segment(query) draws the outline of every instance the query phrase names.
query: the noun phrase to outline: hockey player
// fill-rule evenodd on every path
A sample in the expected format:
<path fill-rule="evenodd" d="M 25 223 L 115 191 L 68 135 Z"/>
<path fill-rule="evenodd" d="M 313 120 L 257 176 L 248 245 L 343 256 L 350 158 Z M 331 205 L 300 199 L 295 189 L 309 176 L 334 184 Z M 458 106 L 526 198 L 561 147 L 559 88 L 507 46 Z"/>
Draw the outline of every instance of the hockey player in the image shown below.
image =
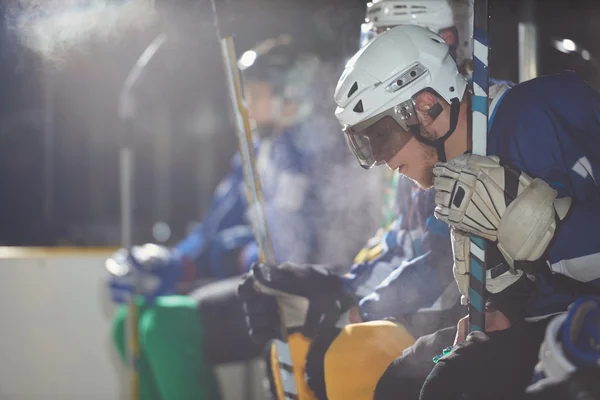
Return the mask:
<path fill-rule="evenodd" d="M 547 327 L 544 341 L 539 352 L 539 360 L 534 377 L 534 385 L 530 386 L 524 396 L 525 399 L 573 399 L 585 397 L 595 400 L 600 399 L 600 386 L 597 380 L 600 375 L 600 349 L 598 345 L 600 341 L 600 298 L 596 296 L 587 296 L 577 300 L 569 309 L 568 313 L 562 314 L 553 318 Z"/>
<path fill-rule="evenodd" d="M 462 311 L 457 302 L 458 294 L 449 269 L 452 257 L 445 251 L 444 240 L 448 238 L 446 229 L 429 216 L 432 211 L 427 209 L 432 202 L 434 192 L 416 196 L 421 199 L 421 206 L 403 202 L 405 214 L 392 224 L 386 232 L 373 240 L 356 258 L 357 263 L 345 281 L 345 291 L 360 300 L 359 315 L 353 313 L 355 322 L 362 319 L 368 321 L 393 317 L 416 336 L 433 331 L 453 323 Z M 361 40 L 363 44 L 378 33 L 399 24 L 421 24 L 429 26 L 437 31 L 452 32 L 453 36 L 449 39 L 454 43 L 458 42 L 457 29 L 452 27 L 453 21 L 450 8 L 445 0 L 399 1 L 384 0 L 368 6 L 366 22 L 361 29 Z M 414 208 L 422 219 L 413 226 L 427 227 L 428 234 L 423 240 L 423 247 L 433 251 L 410 262 L 406 261 L 426 252 L 420 246 L 422 231 L 410 229 Z M 250 326 L 261 341 L 277 335 L 277 323 L 272 328 Z M 252 304 L 253 298 L 246 298 L 247 305 L 261 316 L 265 308 Z M 421 9 L 415 14 L 393 10 L 401 7 L 406 10 L 413 6 Z M 329 394 L 336 392 L 336 384 L 329 380 Z M 339 340 L 352 340 L 357 337 L 340 335 Z M 268 318 L 264 316 L 254 319 L 264 324 Z M 360 331 L 377 330 L 371 324 Z M 323 347 L 321 353 L 325 353 L 327 347 L 321 340 L 318 344 Z M 301 271 L 308 266 L 294 266 L 294 270 Z M 258 335 L 264 328 L 269 334 Z M 248 287 L 243 293 L 251 297 Z M 362 344 L 354 344 L 349 347 L 358 348 Z M 292 273 L 286 279 L 295 280 Z M 468 48 L 468 41 L 463 41 L 464 45 Z M 291 326 L 292 332 L 299 328 Z M 462 12 L 469 9 L 463 6 Z M 332 351 L 336 349 L 341 348 L 335 345 Z"/>
<path fill-rule="evenodd" d="M 172 250 L 150 244 L 132 248 L 132 254 L 139 264 L 130 269 L 126 251 L 122 250 L 108 262 L 112 275 L 110 286 L 114 299 L 121 302 L 131 296 L 132 280 L 140 281 L 138 294 L 144 295 L 140 325 L 146 369 L 142 368 L 143 398 L 179 399 L 217 396 L 214 391 L 210 393 L 210 364 L 249 359 L 258 355 L 262 347 L 250 343 L 245 329 L 242 308 L 236 297 L 239 278 L 232 278 L 201 288 L 187 296 L 164 296 L 175 293 L 176 283 L 204 276 L 222 278 L 239 274 L 257 255 L 248 221 L 241 167 L 238 160 L 233 173 L 217 188 L 211 209 L 200 226 Z M 330 183 L 331 174 L 313 175 L 320 162 L 341 166 L 345 162 L 352 168 L 358 168 L 336 141 L 342 140 L 331 133 L 330 147 L 316 148 L 314 136 L 323 137 L 328 127 L 313 109 L 319 98 L 312 99 L 324 68 L 316 56 L 297 49 L 288 35 L 263 42 L 240 60 L 251 117 L 261 138 L 258 154 L 258 164 L 263 184 L 267 221 L 271 230 L 276 258 L 282 260 L 289 257 L 299 262 L 316 262 L 319 256 L 319 243 L 315 242 L 321 229 L 332 229 L 342 221 L 328 219 L 335 209 L 327 204 L 320 206 L 332 189 L 326 183 L 354 193 L 361 180 L 351 182 L 346 178 Z M 125 355 L 124 332 L 126 309 L 121 307 L 115 319 L 115 339 L 121 353 Z M 358 194 L 348 202 L 342 202 L 343 207 L 364 209 L 372 197 Z M 347 247 L 340 244 L 338 258 L 348 254 Z M 280 228 L 284 223 L 293 225 L 294 229 L 283 232 Z"/>
<path fill-rule="evenodd" d="M 471 26 L 468 22 L 471 10 L 467 1 L 427 0 L 379 0 L 367 5 L 365 23 L 361 25 L 361 45 L 365 45 L 380 33 L 399 25 L 419 25 L 439 33 L 449 45 L 451 53 L 460 65 L 466 66 L 470 64 Z M 412 315 L 416 311 L 410 301 L 400 301 L 399 293 L 407 293 L 419 284 L 414 280 L 418 275 L 410 274 L 411 278 L 406 278 L 411 268 L 401 273 L 404 268 L 398 268 L 397 273 L 385 275 L 385 282 L 379 278 L 380 285 L 374 293 L 364 293 L 361 310 L 371 315 L 363 315 L 367 320 Z M 418 320 L 424 315 L 434 318 L 438 323 L 420 328 L 412 327 L 412 331 L 418 335 L 435 331 L 434 327 L 442 328 L 438 313 L 433 310 L 449 312 L 454 304 L 454 290 L 444 285 L 438 290 L 432 288 L 432 293 L 444 294 L 439 300 L 434 308 L 424 309 Z M 381 277 L 382 272 L 391 272 L 399 263 L 386 270 L 382 267 L 387 258 L 376 256 L 368 267 L 360 264 L 354 267 L 356 276 L 360 276 L 363 271 Z M 428 221 L 428 225 L 443 236 L 444 232 L 437 229 L 437 225 Z M 442 260 L 437 258 L 433 264 L 439 264 Z M 433 197 L 434 192 L 422 198 Z M 423 254 L 416 251 L 413 256 Z M 424 212 L 425 218 L 430 214 Z M 391 227 L 392 235 L 395 227 Z M 423 272 L 428 268 L 419 269 Z M 385 243 L 379 247 L 386 247 Z M 356 280 L 362 281 L 364 277 Z"/>
<path fill-rule="evenodd" d="M 549 312 L 564 311 L 579 293 L 597 286 L 600 270 L 597 265 L 600 242 L 584 233 L 582 227 L 600 216 L 598 186 L 594 177 L 600 167 L 594 163 L 598 157 L 597 146 L 590 144 L 599 142 L 598 94 L 572 73 L 539 78 L 512 88 L 500 87 L 492 93 L 488 150 L 494 157 L 469 155 L 471 139 L 467 121 L 470 96 L 466 91 L 466 84 L 441 37 L 421 28 L 405 26 L 388 30 L 359 51 L 349 63 L 336 88 L 337 115 L 349 144 L 361 164 L 367 168 L 384 163 L 423 186 L 436 188 L 436 216 L 453 225 L 454 272 L 461 293 L 468 298 L 468 233 L 484 237 L 494 243 L 505 260 L 487 274 L 487 289 L 497 310 L 489 313 L 493 323 L 506 329 L 506 341 L 516 340 L 515 330 L 525 316 L 539 316 Z M 523 331 L 518 337 L 523 341 L 535 337 L 534 333 Z M 387 385 L 386 392 L 394 391 L 393 385 Z M 536 279 L 536 286 L 531 288 L 533 275 Z"/>
<path fill-rule="evenodd" d="M 368 252 L 371 259 L 354 265 L 350 275 L 343 279 L 335 273 L 344 271 L 310 265 L 286 264 L 277 266 L 263 264 L 256 266 L 240 288 L 240 295 L 246 306 L 251 337 L 261 344 L 278 336 L 279 323 L 273 298 L 264 295 L 279 294 L 285 323 L 292 342 L 303 344 L 307 359 L 304 364 L 304 355 L 294 356 L 301 361 L 296 365 L 305 365 L 310 387 L 318 399 L 371 398 L 377 380 L 389 363 L 414 341 L 414 336 L 431 332 L 456 320 L 461 314 L 458 294 L 450 271 L 452 260 L 448 231 L 441 222 L 433 219 L 433 198 L 428 192 L 418 191 L 401 217 L 396 220 L 378 243 L 371 246 Z M 380 321 L 382 316 L 395 319 L 398 324 Z M 446 286 L 453 288 L 452 296 L 443 295 Z M 381 340 L 391 343 L 389 347 L 374 345 Z M 369 357 L 369 371 L 364 370 L 364 362 Z M 367 323 L 347 325 L 350 321 Z M 460 309 L 453 309 L 452 304 L 458 304 Z M 350 369 L 354 378 L 348 379 Z M 392 344 L 397 337 L 401 342 Z"/>

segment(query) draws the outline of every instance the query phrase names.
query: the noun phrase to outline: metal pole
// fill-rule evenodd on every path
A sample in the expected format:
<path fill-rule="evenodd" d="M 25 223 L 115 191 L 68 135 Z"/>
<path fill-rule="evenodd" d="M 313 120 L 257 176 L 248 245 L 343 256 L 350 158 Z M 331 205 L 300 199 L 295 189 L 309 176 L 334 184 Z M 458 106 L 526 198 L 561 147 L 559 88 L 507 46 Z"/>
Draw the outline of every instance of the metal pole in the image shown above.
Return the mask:
<path fill-rule="evenodd" d="M 535 0 L 523 0 L 519 11 L 520 19 L 518 26 L 519 54 L 519 82 L 530 80 L 538 76 L 538 37 L 536 21 L 536 7 Z"/>
<path fill-rule="evenodd" d="M 121 201 L 121 241 L 124 248 L 130 250 L 132 245 L 133 205 L 134 154 L 132 149 L 134 120 L 137 110 L 137 105 L 133 90 L 144 69 L 167 39 L 166 34 L 161 33 L 154 39 L 141 55 L 127 77 L 120 93 L 118 113 L 122 124 L 122 146 L 120 152 L 120 179 Z M 134 281 L 134 292 L 129 306 L 127 326 L 128 338 L 128 346 L 130 362 L 130 380 L 131 400 L 140 400 L 138 365 L 139 353 L 138 318 L 139 310 L 136 302 L 135 289 L 137 285 Z"/>
<path fill-rule="evenodd" d="M 172 145 L 171 112 L 170 107 L 167 107 L 156 114 L 156 119 L 155 124 L 157 128 L 154 132 L 153 140 L 155 155 L 154 194 L 153 226 L 160 222 L 170 225 L 172 223 L 171 216 L 171 169 L 172 159 L 171 155 L 172 149 Z M 154 239 L 163 242 L 165 238 L 155 237 Z"/>
<path fill-rule="evenodd" d="M 472 108 L 472 123 L 473 154 L 486 155 L 487 151 L 489 86 L 489 70 L 488 66 L 489 56 L 489 26 L 490 12 L 488 0 L 475 0 L 474 5 L 473 68 L 473 76 L 472 85 L 473 89 Z M 472 235 L 470 246 L 469 319 L 469 332 L 480 331 L 485 331 L 486 273 L 486 253 L 487 243 L 482 239 Z"/>

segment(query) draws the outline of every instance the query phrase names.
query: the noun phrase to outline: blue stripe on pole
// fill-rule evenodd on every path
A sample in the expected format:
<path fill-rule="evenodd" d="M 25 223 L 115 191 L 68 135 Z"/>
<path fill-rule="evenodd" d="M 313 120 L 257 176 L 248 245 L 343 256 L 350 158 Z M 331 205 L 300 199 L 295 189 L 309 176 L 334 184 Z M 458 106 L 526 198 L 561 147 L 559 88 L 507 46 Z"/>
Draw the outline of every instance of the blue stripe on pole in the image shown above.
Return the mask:
<path fill-rule="evenodd" d="M 486 31 L 479 28 L 475 28 L 474 31 L 474 40 L 479 42 L 485 46 L 486 47 L 488 47 L 488 35 Z"/>
<path fill-rule="evenodd" d="M 489 89 L 489 74 L 486 65 L 482 61 L 475 57 L 474 62 L 473 78 L 473 82 L 483 89 L 487 94 Z"/>
<path fill-rule="evenodd" d="M 474 332 L 480 331 L 484 332 L 483 331 L 480 326 L 476 324 L 470 323 L 469 326 L 469 333 Z"/>
<path fill-rule="evenodd" d="M 471 236 L 470 238 L 472 243 L 473 243 L 476 245 L 480 248 L 485 250 L 486 245 L 485 240 L 479 237 L 475 236 Z"/>
<path fill-rule="evenodd" d="M 488 101 L 487 97 L 479 96 L 473 96 L 472 99 L 472 104 L 473 110 L 479 112 L 484 115 L 488 115 Z"/>

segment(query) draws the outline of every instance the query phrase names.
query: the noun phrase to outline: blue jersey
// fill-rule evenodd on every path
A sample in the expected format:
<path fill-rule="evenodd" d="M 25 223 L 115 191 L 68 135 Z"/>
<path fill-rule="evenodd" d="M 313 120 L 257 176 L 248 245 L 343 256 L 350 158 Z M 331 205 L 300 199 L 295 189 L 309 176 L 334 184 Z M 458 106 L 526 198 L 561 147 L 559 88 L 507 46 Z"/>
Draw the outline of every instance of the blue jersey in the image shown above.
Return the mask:
<path fill-rule="evenodd" d="M 501 91 L 492 103 L 488 141 L 488 155 L 498 155 L 504 163 L 512 164 L 530 176 L 543 179 L 559 192 L 559 197 L 570 196 L 573 200 L 568 216 L 559 223 L 554 238 L 547 251 L 547 259 L 552 271 L 600 287 L 600 237 L 596 232 L 600 223 L 600 188 L 595 177 L 600 173 L 600 96 L 574 73 L 563 73 L 556 75 L 538 78 Z M 563 310 L 577 297 L 577 293 L 572 293 L 553 286 L 546 278 L 541 277 L 537 293 L 532 296 L 529 306 L 530 316 Z"/>
<path fill-rule="evenodd" d="M 359 303 L 359 307 L 361 314 L 365 320 L 373 320 L 410 315 L 425 311 L 442 311 L 451 309 L 457 304 L 460 297 L 452 272 L 452 265 L 453 261 L 448 227 L 431 216 L 427 220 L 428 226 L 421 241 L 421 253 L 412 258 L 408 258 L 397 264 L 391 273 L 376 287 L 372 293 L 362 298 Z"/>
<path fill-rule="evenodd" d="M 360 299 L 358 307 L 364 320 L 373 320 L 410 315 L 423 311 L 441 311 L 449 309 L 456 305 L 460 297 L 452 273 L 452 257 L 448 225 L 433 218 L 435 190 L 419 191 L 415 192 L 409 205 L 391 226 L 367 246 L 344 281 L 346 289 Z"/>
<path fill-rule="evenodd" d="M 230 172 L 218 185 L 213 195 L 210 206 L 200 224 L 196 226 L 192 232 L 177 245 L 177 249 L 181 252 L 186 259 L 193 261 L 196 266 L 196 277 L 208 277 L 225 278 L 228 274 L 223 265 L 226 255 L 233 250 L 243 248 L 254 240 L 251 227 L 246 218 L 247 205 L 242 167 L 240 158 L 237 153 L 232 159 Z"/>
<path fill-rule="evenodd" d="M 336 223 L 325 218 L 325 210 L 329 208 L 326 203 L 329 199 L 324 194 L 327 185 L 332 186 L 326 180 L 327 174 L 323 172 L 323 163 L 338 164 L 345 159 L 350 159 L 345 148 L 338 143 L 343 137 L 326 131 L 320 123 L 307 122 L 294 126 L 282 133 L 261 141 L 256 148 L 257 167 L 263 189 L 264 209 L 273 247 L 276 262 L 315 263 L 318 259 L 320 243 L 318 233 Z M 194 261 L 197 266 L 197 276 L 209 276 L 223 278 L 234 273 L 244 272 L 253 262 L 258 261 L 258 250 L 254 241 L 250 222 L 252 217 L 247 204 L 242 166 L 238 155 L 233 160 L 230 173 L 217 187 L 209 209 L 201 223 L 177 247 L 187 259 Z M 239 259 L 230 259 L 231 251 L 244 249 Z M 323 137 L 331 134 L 332 142 L 324 148 Z M 224 263 L 237 264 L 233 269 Z"/>

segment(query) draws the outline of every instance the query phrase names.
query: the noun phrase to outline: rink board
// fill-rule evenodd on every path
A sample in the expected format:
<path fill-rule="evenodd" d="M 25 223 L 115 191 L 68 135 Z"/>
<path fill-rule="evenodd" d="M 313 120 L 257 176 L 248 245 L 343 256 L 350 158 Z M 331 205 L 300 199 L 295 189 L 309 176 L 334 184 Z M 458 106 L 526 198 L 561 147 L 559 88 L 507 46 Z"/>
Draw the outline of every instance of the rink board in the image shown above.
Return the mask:
<path fill-rule="evenodd" d="M 106 248 L 75 249 L 65 248 L 14 248 L 0 247 L 0 400 L 46 400 L 50 399 L 73 400 L 128 400 L 125 372 L 111 343 L 111 322 L 114 309 L 105 287 L 106 274 L 103 261 L 115 250 Z M 224 392 L 224 400 L 244 399 L 245 389 L 242 385 L 245 368 L 242 364 L 217 368 Z M 255 364 L 253 368 L 255 400 L 262 400 L 260 393 L 260 373 Z"/>

